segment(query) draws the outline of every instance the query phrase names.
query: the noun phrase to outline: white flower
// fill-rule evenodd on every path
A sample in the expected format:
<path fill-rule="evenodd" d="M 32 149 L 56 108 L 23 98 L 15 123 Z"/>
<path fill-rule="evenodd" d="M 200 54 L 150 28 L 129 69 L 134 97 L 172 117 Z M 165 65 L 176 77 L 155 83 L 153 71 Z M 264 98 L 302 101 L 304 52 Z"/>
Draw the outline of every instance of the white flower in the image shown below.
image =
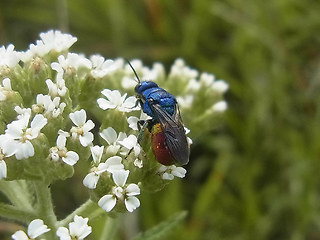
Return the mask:
<path fill-rule="evenodd" d="M 79 138 L 81 145 L 85 147 L 91 144 L 94 138 L 93 134 L 89 131 L 94 128 L 94 123 L 90 120 L 86 121 L 86 114 L 85 110 L 81 109 L 80 111 L 77 111 L 73 113 L 70 113 L 69 116 L 72 121 L 76 126 L 72 127 L 70 131 L 73 138 Z"/>
<path fill-rule="evenodd" d="M 109 145 L 107 148 L 106 152 L 111 153 L 109 154 L 115 155 L 118 151 L 120 148 L 120 144 L 119 142 L 127 137 L 125 133 L 121 132 L 120 132 L 118 136 L 116 132 L 112 127 L 108 127 L 108 128 L 103 130 L 100 134 L 100 135 Z"/>
<path fill-rule="evenodd" d="M 18 106 L 14 106 L 16 107 L 14 109 L 17 114 L 18 114 L 17 119 L 20 119 L 26 116 L 30 116 L 31 114 L 31 109 L 29 108 L 22 108 Z"/>
<path fill-rule="evenodd" d="M 29 48 L 21 57 L 22 61 L 27 62 L 25 61 L 29 61 L 35 56 L 43 56 L 50 52 L 50 51 L 61 52 L 68 49 L 69 48 L 77 41 L 77 38 L 72 36 L 69 34 L 65 34 L 58 30 L 51 30 L 45 33 L 41 33 L 40 36 L 41 40 L 37 40 L 35 44 L 30 44 Z"/>
<path fill-rule="evenodd" d="M 176 59 L 174 63 L 171 68 L 171 70 L 169 74 L 170 77 L 173 76 L 186 77 L 184 78 L 191 79 L 195 79 L 198 75 L 198 71 L 189 67 L 185 65 L 185 62 L 181 59 Z"/>
<path fill-rule="evenodd" d="M 59 96 L 64 97 L 67 91 L 67 88 L 66 88 L 64 79 L 60 78 L 59 79 L 57 74 L 56 83 L 52 83 L 54 82 L 50 79 L 48 79 L 45 81 L 47 86 L 49 90 L 49 95 L 53 97 Z"/>
<path fill-rule="evenodd" d="M 201 84 L 195 79 L 190 79 L 187 85 L 186 89 L 189 91 L 190 91 L 194 92 L 199 90 L 201 86 Z"/>
<path fill-rule="evenodd" d="M 95 164 L 99 164 L 101 160 L 104 148 L 104 146 L 99 146 L 95 145 L 97 146 L 91 146 L 90 149 L 93 160 L 93 161 Z"/>
<path fill-rule="evenodd" d="M 43 220 L 39 219 L 34 219 L 36 220 L 31 221 L 28 227 L 27 234 L 20 230 L 13 234 L 12 237 L 15 240 L 25 240 L 34 239 L 43 234 L 51 230 L 45 225 L 44 224 Z"/>
<path fill-rule="evenodd" d="M 227 108 L 227 102 L 223 100 L 221 101 L 220 101 L 216 103 L 212 106 L 212 110 L 215 112 L 224 112 Z"/>
<path fill-rule="evenodd" d="M 33 146 L 30 141 L 31 140 L 37 138 L 39 134 L 41 129 L 47 124 L 47 119 L 43 115 L 39 114 L 35 115 L 35 116 L 31 122 L 30 127 L 31 128 L 27 128 L 29 123 L 30 118 L 30 114 L 20 115 L 17 120 L 16 120 L 7 125 L 7 129 L 5 131 L 5 135 L 8 140 L 11 144 L 7 144 L 3 150 L 11 155 L 15 154 L 15 156 L 18 160 L 30 157 L 34 155 L 34 150 Z"/>
<path fill-rule="evenodd" d="M 184 168 L 180 167 L 176 167 L 175 165 L 167 166 L 162 165 L 158 170 L 159 174 L 162 174 L 162 179 L 167 180 L 173 180 L 174 178 L 174 176 L 181 178 L 184 178 L 186 173 L 186 170 Z"/>
<path fill-rule="evenodd" d="M 4 80 L 3 78 L 2 85 L 0 85 L 0 101 L 2 101 L 6 100 L 7 97 L 9 93 L 10 92 L 12 91 L 10 79 L 9 78 L 5 78 Z"/>
<path fill-rule="evenodd" d="M 135 156 L 138 156 L 140 154 L 141 148 L 139 144 L 138 145 L 137 137 L 133 135 L 131 135 L 121 141 L 118 142 L 128 150 L 121 153 L 124 155 L 126 155 L 129 151 L 133 150 L 135 154 Z"/>
<path fill-rule="evenodd" d="M 52 101 L 51 96 L 48 95 L 38 94 L 36 100 L 36 105 L 35 103 L 32 107 L 32 110 L 37 113 L 42 113 L 47 117 L 51 117 L 55 118 L 59 116 L 63 111 L 66 105 L 64 102 L 60 103 L 60 97 L 55 97 Z"/>
<path fill-rule="evenodd" d="M 51 68 L 56 71 L 57 71 L 56 79 L 56 83 L 52 83 L 54 82 L 50 79 L 47 79 L 46 82 L 47 86 L 49 90 L 49 95 L 53 97 L 60 96 L 62 97 L 66 95 L 67 89 L 65 85 L 65 81 L 63 78 L 64 71 L 61 65 L 55 62 L 51 64 Z"/>
<path fill-rule="evenodd" d="M 112 91 L 108 89 L 104 89 L 101 93 L 105 96 L 106 96 L 107 99 L 101 98 L 98 99 L 97 102 L 100 108 L 104 110 L 109 109 L 116 109 L 122 112 L 129 112 L 134 111 L 140 109 L 136 107 L 135 108 L 137 99 L 133 96 L 129 97 L 126 100 L 127 93 L 122 96 L 118 90 L 114 90 Z"/>
<path fill-rule="evenodd" d="M 184 108 L 190 108 L 192 105 L 194 97 L 194 95 L 189 95 L 191 94 L 184 96 L 186 97 L 177 96 L 176 98 L 179 105 L 179 107 Z"/>
<path fill-rule="evenodd" d="M 97 183 L 102 173 L 107 171 L 111 173 L 115 171 L 124 169 L 124 167 L 122 163 L 121 164 L 122 158 L 118 156 L 112 156 L 105 161 L 107 162 L 101 163 L 97 166 L 99 167 L 94 167 L 90 173 L 84 178 L 83 183 L 87 188 L 92 189 L 96 188 Z"/>
<path fill-rule="evenodd" d="M 20 60 L 21 53 L 14 51 L 14 45 L 10 44 L 6 49 L 3 45 L 0 49 L 0 67 L 4 66 L 7 67 L 12 68 L 16 66 Z"/>
<path fill-rule="evenodd" d="M 56 233 L 60 240 L 70 240 L 74 239 L 81 240 L 87 237 L 92 231 L 92 230 L 91 226 L 88 226 L 88 218 L 83 218 L 80 216 L 75 215 L 74 220 L 74 222 L 69 223 L 69 229 L 65 227 L 59 227 Z"/>
<path fill-rule="evenodd" d="M 212 87 L 213 90 L 219 92 L 219 93 L 223 93 L 227 91 L 229 87 L 227 83 L 225 81 L 221 80 L 216 80 L 218 81 L 213 82 Z"/>
<path fill-rule="evenodd" d="M 40 37 L 42 41 L 45 45 L 47 45 L 50 50 L 54 50 L 58 52 L 69 49 L 77 40 L 77 38 L 69 34 L 61 33 L 61 31 L 57 30 L 51 30 L 45 33 L 40 33 Z"/>
<path fill-rule="evenodd" d="M 206 73 L 202 73 L 200 76 L 200 80 L 199 78 L 200 83 L 202 83 L 207 87 L 211 86 L 214 82 L 215 80 L 215 76 L 212 74 Z"/>
<path fill-rule="evenodd" d="M 65 70 L 63 71 L 68 71 L 73 68 L 76 69 L 83 67 L 90 69 L 91 69 L 92 65 L 89 59 L 86 58 L 82 55 L 81 55 L 74 53 L 68 53 L 66 58 L 64 55 L 60 55 L 58 58 L 58 64 L 57 62 L 53 62 L 51 65 L 52 69 L 58 70 L 58 71 L 61 75 L 61 69 Z"/>
<path fill-rule="evenodd" d="M 143 161 L 141 159 L 137 158 L 136 158 L 134 162 L 134 166 L 139 167 L 137 168 L 142 168 L 143 166 Z"/>
<path fill-rule="evenodd" d="M 66 146 L 65 148 L 66 142 L 66 137 L 62 135 L 59 135 L 57 138 L 56 142 L 57 146 L 53 147 L 49 150 L 50 152 L 50 157 L 53 161 L 57 161 L 61 159 L 62 161 L 71 166 L 72 166 L 77 163 L 77 162 L 79 159 L 79 157 L 77 153 L 73 151 L 67 151 Z"/>
<path fill-rule="evenodd" d="M 131 212 L 135 210 L 136 208 L 140 206 L 140 202 L 138 198 L 134 197 L 140 194 L 140 190 L 137 184 L 130 184 L 125 187 L 126 182 L 129 174 L 129 170 L 120 170 L 118 171 L 114 171 L 113 174 L 113 181 L 114 181 L 116 185 L 112 190 L 112 194 L 106 195 L 101 198 L 98 202 L 98 204 L 101 208 L 107 212 L 109 212 L 113 209 L 117 202 L 118 201 L 125 202 L 125 205 L 128 211 Z"/>
<path fill-rule="evenodd" d="M 92 65 L 91 75 L 96 78 L 102 78 L 107 75 L 121 68 L 123 64 L 123 60 L 122 59 L 118 59 L 114 61 L 109 59 L 105 60 L 104 57 L 103 57 L 99 55 L 92 55 L 90 58 Z"/>

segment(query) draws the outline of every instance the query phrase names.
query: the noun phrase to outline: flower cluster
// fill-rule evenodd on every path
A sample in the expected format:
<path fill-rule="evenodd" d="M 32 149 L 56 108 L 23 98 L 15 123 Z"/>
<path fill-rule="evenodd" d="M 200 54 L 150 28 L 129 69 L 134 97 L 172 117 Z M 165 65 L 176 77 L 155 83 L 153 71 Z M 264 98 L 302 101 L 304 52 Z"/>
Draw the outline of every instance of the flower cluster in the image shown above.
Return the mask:
<path fill-rule="evenodd" d="M 92 232 L 92 228 L 87 224 L 88 222 L 88 218 L 83 218 L 80 216 L 75 215 L 74 220 L 74 221 L 69 223 L 69 228 L 63 227 L 59 227 L 56 232 L 56 234 L 59 238 L 61 240 L 67 240 L 78 239 L 80 240 L 85 238 Z M 41 219 L 35 219 L 29 223 L 26 234 L 24 231 L 20 230 L 16 232 L 12 235 L 12 239 L 17 240 L 29 240 L 34 239 L 50 231 L 51 231 L 51 229 L 47 227 Z"/>
<path fill-rule="evenodd" d="M 134 74 L 128 63 L 121 59 L 106 59 L 98 54 L 87 58 L 83 55 L 69 52 L 69 48 L 77 41 L 76 37 L 56 31 L 51 31 L 39 34 L 41 39 L 30 45 L 28 51 L 16 52 L 13 45 L 1 46 L 0 52 L 0 181 L 21 179 L 43 181 L 48 185 L 59 179 L 63 180 L 72 176 L 74 172 L 74 166 L 77 162 L 90 160 L 91 165 L 83 179 L 83 184 L 90 192 L 91 199 L 106 212 L 131 212 L 140 206 L 138 195 L 145 190 L 158 191 L 176 177 L 185 178 L 186 170 L 178 165 L 164 166 L 156 161 L 152 151 L 150 132 L 146 129 L 140 133 L 139 121 L 150 119 L 142 110 L 137 101 L 134 90 L 136 83 Z M 188 67 L 182 59 L 177 59 L 167 75 L 162 64 L 156 63 L 150 68 L 144 66 L 140 60 L 136 59 L 130 62 L 141 79 L 153 81 L 166 90 L 176 95 L 182 117 L 191 132 L 187 129 L 188 136 L 195 136 L 213 127 L 213 122 L 221 112 L 226 111 L 227 105 L 223 98 L 223 94 L 229 87 L 223 80 L 216 80 L 212 74 L 202 73 Z M 69 223 L 69 229 L 60 227 L 56 233 L 60 239 L 83 239 L 92 231 L 87 225 L 87 219 L 76 216 L 73 223 Z M 39 219 L 31 222 L 27 234 L 18 232 L 13 235 L 13 239 L 27 239 L 34 238 L 50 230 Z M 189 145 L 193 141 L 188 137 Z"/>

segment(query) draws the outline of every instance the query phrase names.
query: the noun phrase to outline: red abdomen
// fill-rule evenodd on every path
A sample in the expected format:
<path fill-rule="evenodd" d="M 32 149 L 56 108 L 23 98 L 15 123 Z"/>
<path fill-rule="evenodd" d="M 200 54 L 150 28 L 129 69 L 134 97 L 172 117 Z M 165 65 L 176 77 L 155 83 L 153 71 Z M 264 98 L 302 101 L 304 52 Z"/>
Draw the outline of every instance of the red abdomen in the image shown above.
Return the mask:
<path fill-rule="evenodd" d="M 165 137 L 160 124 L 158 123 L 153 126 L 151 131 L 152 137 L 152 149 L 155 157 L 158 162 L 164 165 L 171 165 L 175 162 L 174 161 L 169 150 L 166 145 L 165 141 Z"/>

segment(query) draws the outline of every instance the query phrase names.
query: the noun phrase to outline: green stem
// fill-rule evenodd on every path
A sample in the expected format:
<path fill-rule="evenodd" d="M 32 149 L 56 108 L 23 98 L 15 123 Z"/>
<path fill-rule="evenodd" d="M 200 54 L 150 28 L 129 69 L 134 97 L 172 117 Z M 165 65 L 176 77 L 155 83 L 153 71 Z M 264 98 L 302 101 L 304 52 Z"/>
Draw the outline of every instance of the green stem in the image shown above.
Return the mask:
<path fill-rule="evenodd" d="M 100 240 L 106 240 L 104 239 L 112 240 L 114 237 L 118 228 L 118 221 L 119 217 L 113 218 L 107 216 L 105 220 L 105 222 L 103 230 L 100 237 Z"/>
<path fill-rule="evenodd" d="M 9 200 L 13 205 L 19 207 L 19 208 L 23 208 L 31 210 L 32 206 L 29 200 L 33 198 L 31 197 L 30 196 L 30 189 L 28 189 L 27 183 L 23 180 L 16 180 L 14 181 L 0 181 L 0 190 Z"/>
<path fill-rule="evenodd" d="M 79 207 L 73 212 L 64 219 L 59 222 L 58 225 L 59 226 L 65 226 L 70 222 L 72 221 L 75 215 L 81 216 L 84 217 L 88 217 L 91 219 L 98 214 L 99 214 L 99 216 L 102 211 L 101 209 L 97 207 L 97 203 L 89 199 Z"/>
<path fill-rule="evenodd" d="M 12 220 L 18 221 L 27 224 L 31 221 L 37 218 L 36 214 L 30 210 L 27 210 L 20 207 L 13 206 L 8 204 L 0 203 L 0 217 L 2 218 L 6 218 Z"/>
<path fill-rule="evenodd" d="M 49 186 L 43 182 L 39 181 L 34 181 L 34 188 L 36 193 L 37 199 L 37 214 L 51 230 L 48 234 L 50 235 L 50 239 L 56 239 L 57 221 L 56 215 L 55 214 L 53 210 L 53 205 L 51 196 L 51 192 Z"/>

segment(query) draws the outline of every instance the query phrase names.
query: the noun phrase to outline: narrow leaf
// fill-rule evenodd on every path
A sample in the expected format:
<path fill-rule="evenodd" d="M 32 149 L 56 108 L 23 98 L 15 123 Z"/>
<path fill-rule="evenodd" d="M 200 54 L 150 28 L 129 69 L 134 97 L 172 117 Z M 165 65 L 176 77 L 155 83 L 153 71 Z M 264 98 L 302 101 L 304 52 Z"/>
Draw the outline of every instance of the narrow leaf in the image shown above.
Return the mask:
<path fill-rule="evenodd" d="M 162 238 L 166 235 L 175 227 L 184 220 L 187 215 L 187 211 L 184 211 L 177 213 L 172 216 L 166 220 L 155 226 L 145 232 L 141 233 L 134 238 L 133 240 L 153 240 Z"/>

